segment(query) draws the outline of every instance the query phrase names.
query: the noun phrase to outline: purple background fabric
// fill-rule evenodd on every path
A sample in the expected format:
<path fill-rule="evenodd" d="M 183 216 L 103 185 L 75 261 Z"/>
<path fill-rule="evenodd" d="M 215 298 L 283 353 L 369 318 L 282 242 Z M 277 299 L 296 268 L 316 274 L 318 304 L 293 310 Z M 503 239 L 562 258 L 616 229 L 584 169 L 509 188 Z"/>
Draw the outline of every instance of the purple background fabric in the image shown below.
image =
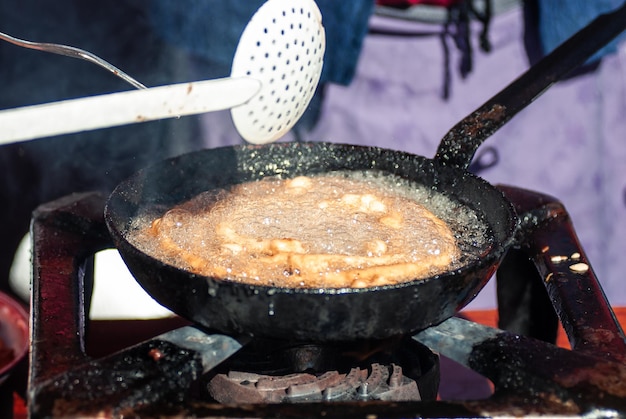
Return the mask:
<path fill-rule="evenodd" d="M 564 203 L 571 216 L 584 249 L 612 305 L 626 305 L 626 288 L 621 283 L 626 266 L 626 258 L 622 257 L 626 239 L 626 144 L 623 137 L 626 133 L 626 45 L 621 44 L 616 53 L 606 56 L 597 70 L 557 84 L 486 141 L 477 152 L 479 174 L 490 182 L 507 184 L 535 190 L 557 197 Z M 449 100 L 442 99 L 441 89 L 444 81 L 442 40 L 437 36 L 406 37 L 373 35 L 366 36 L 354 79 L 349 86 L 330 85 L 326 88 L 319 121 L 313 130 L 299 138 L 305 140 L 363 144 L 390 148 L 433 157 L 442 136 L 457 122 L 521 74 L 529 66 L 523 42 L 523 14 L 521 8 L 516 7 L 494 17 L 489 35 L 493 48 L 489 54 L 480 51 L 477 44 L 480 27 L 476 27 L 471 40 L 474 45 L 474 69 L 465 79 L 455 70 L 461 53 L 451 46 L 451 92 Z M 222 114 L 209 114 L 204 119 L 207 144 L 213 146 L 236 143 L 231 125 Z M 390 27 L 432 34 L 434 25 L 373 16 L 370 22 L 372 28 Z M 496 307 L 495 287 L 493 280 L 469 307 L 478 309 Z"/>

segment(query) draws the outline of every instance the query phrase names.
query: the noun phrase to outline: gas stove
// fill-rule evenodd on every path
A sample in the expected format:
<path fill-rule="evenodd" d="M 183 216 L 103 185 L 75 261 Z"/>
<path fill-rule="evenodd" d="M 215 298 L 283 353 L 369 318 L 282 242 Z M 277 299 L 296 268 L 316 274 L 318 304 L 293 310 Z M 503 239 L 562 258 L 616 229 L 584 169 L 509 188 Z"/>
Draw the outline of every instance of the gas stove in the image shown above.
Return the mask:
<path fill-rule="evenodd" d="M 520 246 L 510 250 L 497 273 L 499 330 L 456 317 L 413 335 L 378 341 L 347 342 L 321 345 L 313 342 L 287 342 L 226 335 L 174 319 L 162 334 L 102 356 L 88 353 L 87 346 L 93 329 L 88 316 L 92 285 L 90 262 L 93 253 L 113 246 L 103 219 L 104 197 L 97 193 L 75 194 L 38 207 L 33 220 L 33 256 L 32 337 L 28 391 L 28 410 L 31 417 L 69 416 L 128 417 L 162 416 L 167 417 L 456 417 L 533 415 L 606 416 L 626 416 L 626 338 L 578 241 L 565 208 L 558 200 L 538 193 L 507 186 L 499 187 L 525 217 L 522 221 L 525 238 Z M 440 357 L 457 362 L 492 381 L 492 395 L 475 400 L 445 400 L 437 393 L 441 375 Z M 571 350 L 554 346 L 559 320 L 569 339 Z"/>

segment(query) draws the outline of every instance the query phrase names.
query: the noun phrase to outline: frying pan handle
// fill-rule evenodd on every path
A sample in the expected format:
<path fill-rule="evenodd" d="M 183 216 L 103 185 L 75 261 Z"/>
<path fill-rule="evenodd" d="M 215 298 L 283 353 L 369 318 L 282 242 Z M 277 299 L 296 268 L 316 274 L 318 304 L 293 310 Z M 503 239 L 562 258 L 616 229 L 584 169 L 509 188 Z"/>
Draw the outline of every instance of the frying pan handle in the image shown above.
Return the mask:
<path fill-rule="evenodd" d="M 547 89 L 581 64 L 626 29 L 626 1 L 622 6 L 611 12 L 601 15 L 554 50 L 508 86 L 458 123 L 443 137 L 434 159 L 445 165 L 450 165 L 465 169 L 468 168 L 477 149 L 484 141 L 513 117 L 542 94 Z"/>
<path fill-rule="evenodd" d="M 519 240 L 521 249 L 533 262 L 549 295 L 555 310 L 568 336 L 572 349 L 607 354 L 622 362 L 626 362 L 626 338 L 590 264 L 574 230 L 573 224 L 563 204 L 553 197 L 513 187 L 499 185 L 498 187 L 514 204 L 522 221 Z"/>

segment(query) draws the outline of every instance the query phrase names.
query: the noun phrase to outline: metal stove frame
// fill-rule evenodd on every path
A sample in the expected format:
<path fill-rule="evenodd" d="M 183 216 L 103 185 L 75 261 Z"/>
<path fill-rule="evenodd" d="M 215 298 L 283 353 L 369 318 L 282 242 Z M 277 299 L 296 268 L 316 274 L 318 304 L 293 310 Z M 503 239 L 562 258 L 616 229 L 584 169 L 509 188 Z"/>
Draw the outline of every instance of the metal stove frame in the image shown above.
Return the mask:
<path fill-rule="evenodd" d="M 556 198 L 509 186 L 498 186 L 522 213 L 529 214 L 522 222 L 520 246 L 510 251 L 497 273 L 500 329 L 491 328 L 458 318 L 453 318 L 416 334 L 413 339 L 489 378 L 495 386 L 495 393 L 486 400 L 415 402 L 357 402 L 227 406 L 200 402 L 184 403 L 185 395 L 198 377 L 232 355 L 247 342 L 245 338 L 227 336 L 189 326 L 180 328 L 109 356 L 92 360 L 86 353 L 85 338 L 89 324 L 87 315 L 91 288 L 87 261 L 95 252 L 113 246 L 103 219 L 104 198 L 98 193 L 75 194 L 41 206 L 35 211 L 32 226 L 34 257 L 33 261 L 32 318 L 28 409 L 31 417 L 69 416 L 256 417 L 459 417 L 549 415 L 582 416 L 626 416 L 626 338 L 579 243 L 566 210 Z M 558 319 L 567 333 L 572 350 L 554 346 Z"/>

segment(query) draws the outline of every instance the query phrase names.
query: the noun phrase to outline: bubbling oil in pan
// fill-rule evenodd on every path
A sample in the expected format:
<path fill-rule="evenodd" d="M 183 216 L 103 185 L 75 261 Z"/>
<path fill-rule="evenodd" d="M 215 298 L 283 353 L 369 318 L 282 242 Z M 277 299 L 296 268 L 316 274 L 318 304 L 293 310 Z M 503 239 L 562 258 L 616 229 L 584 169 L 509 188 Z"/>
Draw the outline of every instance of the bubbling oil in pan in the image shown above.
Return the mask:
<path fill-rule="evenodd" d="M 487 226 L 471 209 L 423 186 L 412 184 L 401 178 L 377 171 L 359 172 L 346 171 L 285 179 L 270 177 L 257 181 L 235 185 L 228 189 L 208 191 L 168 211 L 159 218 L 136 218 L 129 240 L 143 252 L 177 267 L 198 274 L 259 285 L 318 288 L 373 287 L 426 278 L 458 268 L 485 254 L 490 246 Z"/>

